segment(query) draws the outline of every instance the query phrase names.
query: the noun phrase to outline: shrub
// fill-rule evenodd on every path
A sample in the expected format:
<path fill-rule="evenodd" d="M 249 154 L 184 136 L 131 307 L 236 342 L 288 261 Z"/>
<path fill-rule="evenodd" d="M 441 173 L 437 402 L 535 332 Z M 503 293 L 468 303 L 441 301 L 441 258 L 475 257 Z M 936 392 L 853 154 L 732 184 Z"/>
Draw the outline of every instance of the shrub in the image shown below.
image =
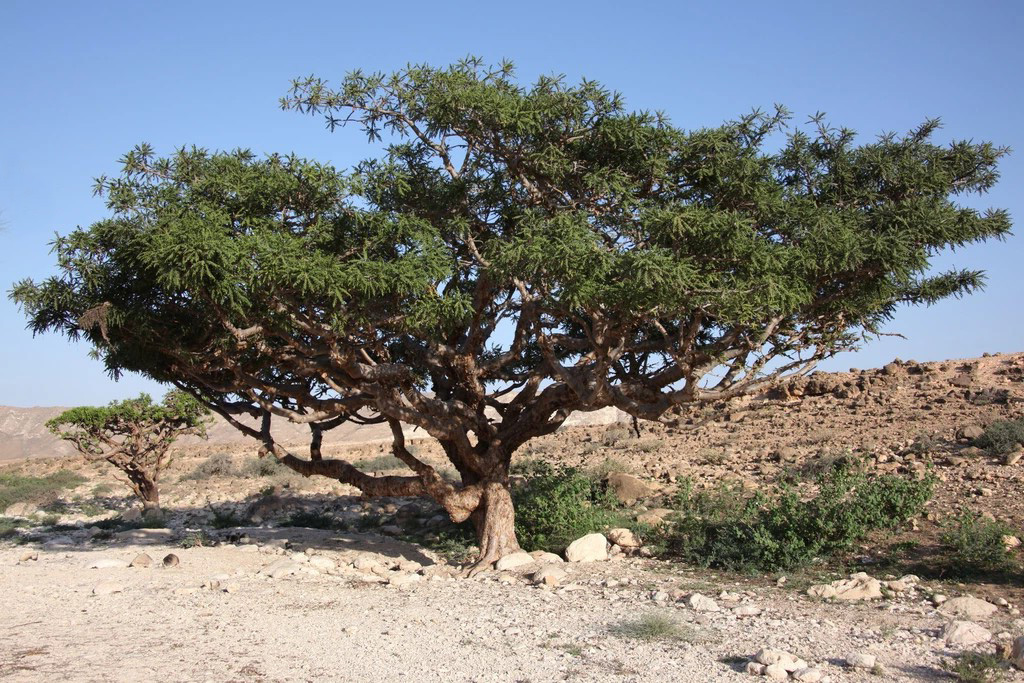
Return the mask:
<path fill-rule="evenodd" d="M 959 577 L 968 577 L 978 574 L 1001 572 L 1014 569 L 1017 564 L 1013 554 L 1007 547 L 1003 537 L 1013 534 L 1013 530 L 1007 525 L 971 512 L 965 508 L 961 508 L 956 516 L 946 524 L 941 539 L 944 548 L 948 551 L 946 572 Z"/>
<path fill-rule="evenodd" d="M 280 526 L 313 528 L 314 529 L 341 529 L 342 525 L 339 521 L 328 513 L 317 511 L 298 510 L 292 513 L 287 519 L 280 523 Z"/>
<path fill-rule="evenodd" d="M 231 456 L 225 453 L 216 453 L 208 458 L 197 466 L 192 472 L 187 474 L 182 477 L 183 480 L 204 480 L 215 476 L 228 477 L 238 475 L 239 471 L 236 467 Z"/>
<path fill-rule="evenodd" d="M 1002 455 L 1012 452 L 1018 444 L 1024 444 L 1024 418 L 1019 418 L 1015 420 L 1002 420 L 994 422 L 986 428 L 983 434 L 975 440 L 974 445 L 978 447 L 987 449 L 992 455 Z"/>
<path fill-rule="evenodd" d="M 555 469 L 543 462 L 534 461 L 521 464 L 518 470 L 525 476 L 525 483 L 512 491 L 516 510 L 516 533 L 521 546 L 527 551 L 540 550 L 560 552 L 571 542 L 580 536 L 597 531 L 620 519 L 621 515 L 615 512 L 614 499 L 600 488 L 599 484 L 576 469 L 570 468 Z"/>
<path fill-rule="evenodd" d="M 637 619 L 619 623 L 611 627 L 610 631 L 614 635 L 626 638 L 642 640 L 671 640 L 685 639 L 689 640 L 693 638 L 692 632 L 673 618 L 658 614 L 648 614 Z"/>
<path fill-rule="evenodd" d="M 275 457 L 269 457 L 252 458 L 246 459 L 242 465 L 237 469 L 237 474 L 245 478 L 257 478 L 273 476 L 291 471 L 287 468 L 279 463 Z"/>
<path fill-rule="evenodd" d="M 943 662 L 943 668 L 963 683 L 992 683 L 1003 680 L 1008 663 L 996 654 L 973 652 L 966 652 L 954 660 L 947 660 Z"/>
<path fill-rule="evenodd" d="M 0 474 L 0 512 L 15 503 L 23 502 L 37 504 L 53 503 L 61 491 L 76 487 L 87 480 L 74 472 L 64 470 L 60 470 L 44 477 L 38 477 L 10 474 Z"/>
<path fill-rule="evenodd" d="M 715 491 L 695 494 L 685 485 L 678 496 L 678 520 L 663 540 L 666 552 L 693 564 L 739 570 L 787 570 L 806 565 L 816 558 L 847 550 L 873 530 L 895 528 L 920 512 L 932 493 L 934 482 L 931 477 L 920 480 L 888 475 L 871 479 L 864 473 L 845 467 L 839 467 L 817 477 L 818 495 L 805 501 L 791 486 L 784 485 L 773 495 L 758 493 L 748 498 L 733 486 L 724 485 Z"/>

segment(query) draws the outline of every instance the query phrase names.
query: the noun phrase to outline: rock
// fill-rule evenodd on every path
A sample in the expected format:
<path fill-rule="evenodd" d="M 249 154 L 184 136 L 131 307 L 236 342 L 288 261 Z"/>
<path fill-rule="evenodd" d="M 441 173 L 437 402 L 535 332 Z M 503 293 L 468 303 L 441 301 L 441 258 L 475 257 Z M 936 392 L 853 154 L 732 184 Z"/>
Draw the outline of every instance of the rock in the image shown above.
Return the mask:
<path fill-rule="evenodd" d="M 948 623 L 942 630 L 942 636 L 947 646 L 968 647 L 989 642 L 992 637 L 992 633 L 974 622 L 957 620 Z"/>
<path fill-rule="evenodd" d="M 147 553 L 141 553 L 134 558 L 129 565 L 130 567 L 137 568 L 151 567 L 153 560 Z"/>
<path fill-rule="evenodd" d="M 19 559 L 19 563 L 24 563 L 38 560 L 38 553 L 34 551 L 27 551 L 21 555 Z"/>
<path fill-rule="evenodd" d="M 932 595 L 930 599 L 933 605 L 937 606 L 941 605 L 947 601 L 948 597 L 943 594 L 937 593 Z"/>
<path fill-rule="evenodd" d="M 606 481 L 609 488 L 621 503 L 628 506 L 635 504 L 637 501 L 651 496 L 655 492 L 649 485 L 640 479 L 632 475 L 620 472 L 612 472 L 607 477 Z"/>
<path fill-rule="evenodd" d="M 121 560 L 106 558 L 101 558 L 90 562 L 86 568 L 93 569 L 125 568 L 129 566 L 128 562 Z"/>
<path fill-rule="evenodd" d="M 702 612 L 716 612 L 721 610 L 715 600 L 699 593 L 693 593 L 686 597 L 684 601 L 686 605 L 695 611 Z"/>
<path fill-rule="evenodd" d="M 998 610 L 997 606 L 984 600 L 972 597 L 960 597 L 949 599 L 938 608 L 939 613 L 947 617 L 972 621 L 986 619 Z"/>
<path fill-rule="evenodd" d="M 567 573 L 556 566 L 551 565 L 547 565 L 534 572 L 531 578 L 534 584 L 555 587 L 563 583 L 567 577 Z"/>
<path fill-rule="evenodd" d="M 807 594 L 812 597 L 852 601 L 857 600 L 871 600 L 881 598 L 881 582 L 862 572 L 851 574 L 849 579 L 836 581 L 829 584 L 821 584 L 813 586 L 807 590 Z"/>
<path fill-rule="evenodd" d="M 532 564 L 536 561 L 529 553 L 523 552 L 518 552 L 504 556 L 497 561 L 494 568 L 500 571 L 505 571 L 525 565 Z"/>
<path fill-rule="evenodd" d="M 757 676 L 761 676 L 765 674 L 766 666 L 757 662 L 753 661 L 749 661 L 746 666 L 745 670 L 748 674 Z"/>
<path fill-rule="evenodd" d="M 798 657 L 786 651 L 770 648 L 762 648 L 755 656 L 754 660 L 759 663 L 769 667 L 776 666 L 788 673 L 794 671 L 807 667 L 807 663 Z"/>
<path fill-rule="evenodd" d="M 4 516 L 11 517 L 28 517 L 34 514 L 38 511 L 38 507 L 33 504 L 25 502 L 17 502 L 5 507 Z"/>
<path fill-rule="evenodd" d="M 819 669 L 811 667 L 807 667 L 793 671 L 791 675 L 794 680 L 806 683 L 817 683 L 821 681 L 823 677 L 823 672 Z"/>
<path fill-rule="evenodd" d="M 368 572 L 372 573 L 374 568 L 375 567 L 379 566 L 379 562 L 372 558 L 365 556 L 360 556 L 355 559 L 353 563 L 354 568 L 360 571 Z"/>
<path fill-rule="evenodd" d="M 654 508 L 637 516 L 636 521 L 641 524 L 654 527 L 658 526 L 664 523 L 666 518 L 674 513 L 673 510 L 665 508 Z"/>
<path fill-rule="evenodd" d="M 282 558 L 261 569 L 261 573 L 268 576 L 273 579 L 283 578 L 282 577 L 296 574 L 301 569 L 301 565 L 288 558 Z"/>
<path fill-rule="evenodd" d="M 961 428 L 958 434 L 960 438 L 966 439 L 972 441 L 981 437 L 984 433 L 984 429 L 978 425 L 968 425 Z"/>
<path fill-rule="evenodd" d="M 1024 636 L 1019 636 L 1013 640 L 1010 658 L 1011 663 L 1017 668 L 1024 670 Z"/>
<path fill-rule="evenodd" d="M 607 539 L 603 534 L 597 533 L 593 533 L 585 536 L 572 542 L 568 547 L 565 552 L 566 559 L 570 562 L 583 562 L 602 561 L 608 559 L 607 545 Z"/>
<path fill-rule="evenodd" d="M 327 557 L 321 555 L 317 555 L 309 558 L 308 563 L 311 566 L 322 572 L 329 572 L 335 570 L 337 566 L 333 560 Z"/>
<path fill-rule="evenodd" d="M 1006 454 L 1004 457 L 1004 464 L 1008 466 L 1016 465 L 1024 456 L 1024 450 L 1020 449 L 1018 449 Z"/>
<path fill-rule="evenodd" d="M 762 610 L 754 605 L 746 604 L 744 605 L 740 605 L 732 609 L 733 614 L 739 617 L 751 617 L 761 615 Z"/>
<path fill-rule="evenodd" d="M 164 567 L 168 568 L 177 566 L 180 564 L 180 560 L 178 556 L 172 553 L 170 553 L 163 558 L 162 563 Z"/>
<path fill-rule="evenodd" d="M 876 666 L 877 660 L 876 656 L 872 654 L 860 653 L 851 653 L 846 656 L 846 662 L 849 667 L 863 669 L 872 669 Z"/>
<path fill-rule="evenodd" d="M 123 591 L 124 587 L 121 583 L 113 581 L 104 581 L 97 584 L 93 589 L 92 593 L 98 596 L 107 595 L 115 593 L 119 593 Z"/>
<path fill-rule="evenodd" d="M 610 542 L 623 548 L 637 548 L 642 545 L 641 541 L 630 529 L 622 528 L 616 528 L 608 531 L 607 537 Z"/>
<path fill-rule="evenodd" d="M 882 370 L 884 375 L 891 376 L 895 376 L 900 374 L 904 371 L 901 365 L 895 362 L 891 362 L 883 366 Z"/>
<path fill-rule="evenodd" d="M 1021 541 L 1018 537 L 1010 535 L 1003 535 L 1002 538 L 1002 543 L 1007 549 L 1011 549 L 1019 547 L 1021 545 Z"/>
<path fill-rule="evenodd" d="M 398 569 L 404 572 L 415 573 L 422 569 L 423 565 L 418 562 L 410 560 L 404 560 L 398 563 Z"/>
<path fill-rule="evenodd" d="M 396 525 L 385 525 L 378 528 L 379 533 L 386 535 L 393 536 L 400 536 L 403 532 L 402 528 Z"/>
<path fill-rule="evenodd" d="M 422 577 L 416 574 L 398 573 L 391 576 L 388 580 L 388 584 L 399 588 L 404 587 L 408 587 L 421 580 Z"/>
<path fill-rule="evenodd" d="M 765 677 L 771 680 L 787 680 L 789 677 L 789 673 L 784 667 L 779 664 L 773 664 L 766 667 L 763 674 Z"/>
<path fill-rule="evenodd" d="M 558 564 L 566 562 L 563 558 L 553 553 L 542 551 L 532 551 L 530 554 L 533 559 L 539 563 L 546 564 Z"/>

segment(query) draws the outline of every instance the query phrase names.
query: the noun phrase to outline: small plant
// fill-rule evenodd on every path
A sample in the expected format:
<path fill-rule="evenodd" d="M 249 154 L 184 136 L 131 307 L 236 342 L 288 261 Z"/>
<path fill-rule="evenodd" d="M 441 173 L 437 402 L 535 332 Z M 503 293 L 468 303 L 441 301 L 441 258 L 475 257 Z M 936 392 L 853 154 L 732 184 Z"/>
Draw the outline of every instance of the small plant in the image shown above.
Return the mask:
<path fill-rule="evenodd" d="M 1002 420 L 994 422 L 986 428 L 983 434 L 974 441 L 975 446 L 986 449 L 993 455 L 1004 455 L 1010 453 L 1020 444 L 1024 444 L 1024 417 L 1013 420 Z"/>
<path fill-rule="evenodd" d="M 622 517 L 615 512 L 613 498 L 601 489 L 600 485 L 577 470 L 570 468 L 555 469 L 543 462 L 533 461 L 523 470 L 526 482 L 512 492 L 516 508 L 516 533 L 521 546 L 527 551 L 540 550 L 559 552 L 575 539 L 603 528 Z"/>
<path fill-rule="evenodd" d="M 239 471 L 230 455 L 226 453 L 215 453 L 202 462 L 191 472 L 181 477 L 182 480 L 191 480 L 200 481 L 208 479 L 215 476 L 228 477 L 239 475 Z"/>
<path fill-rule="evenodd" d="M 22 519 L 7 517 L 0 517 L 0 540 L 15 538 L 18 534 L 18 530 L 29 526 L 29 522 Z"/>
<path fill-rule="evenodd" d="M 258 478 L 274 476 L 288 472 L 289 470 L 278 462 L 276 458 L 268 456 L 266 457 L 252 458 L 245 460 L 243 464 L 237 469 L 237 474 L 245 478 Z"/>
<path fill-rule="evenodd" d="M 932 493 L 934 482 L 930 476 L 920 480 L 889 475 L 869 479 L 865 473 L 840 466 L 817 477 L 818 495 L 803 500 L 794 488 L 784 484 L 772 495 L 761 492 L 746 498 L 738 487 L 725 484 L 715 491 L 696 493 L 684 482 L 677 496 L 678 515 L 675 525 L 661 538 L 668 553 L 693 564 L 749 571 L 768 571 L 787 570 L 805 566 L 816 558 L 847 550 L 871 531 L 895 528 L 920 512 Z"/>
<path fill-rule="evenodd" d="M 364 471 L 388 471 L 406 468 L 405 464 L 390 453 L 386 453 L 363 460 L 359 460 L 356 464 Z"/>
<path fill-rule="evenodd" d="M 1002 680 L 1008 663 L 997 655 L 989 653 L 967 652 L 955 659 L 943 661 L 943 668 L 964 683 L 992 683 Z"/>
<path fill-rule="evenodd" d="M 218 509 L 211 506 L 209 506 L 211 514 L 210 526 L 215 529 L 222 529 L 233 528 L 246 525 L 248 521 L 238 515 L 234 511 L 227 509 Z"/>
<path fill-rule="evenodd" d="M 209 547 L 215 544 L 214 539 L 204 531 L 199 530 L 189 532 L 183 537 L 179 543 L 180 547 L 187 549 L 197 547 Z"/>
<path fill-rule="evenodd" d="M 292 513 L 285 521 L 281 522 L 281 526 L 313 528 L 314 529 L 342 529 L 342 524 L 330 514 L 318 511 L 299 510 Z"/>
<path fill-rule="evenodd" d="M 76 473 L 66 470 L 60 470 L 44 477 L 39 477 L 11 474 L 0 474 L 0 512 L 15 503 L 21 502 L 42 505 L 53 503 L 62 490 L 71 489 L 83 483 L 87 480 Z"/>
<path fill-rule="evenodd" d="M 672 618 L 664 615 L 654 613 L 645 615 L 635 620 L 621 622 L 611 627 L 611 633 L 621 637 L 640 640 L 662 640 L 691 639 L 692 635 L 689 630 Z"/>
<path fill-rule="evenodd" d="M 953 576 L 962 577 L 969 577 L 980 574 L 1004 572 L 1012 570 L 1018 566 L 1014 556 L 1003 539 L 1014 531 L 1007 525 L 972 512 L 962 507 L 957 514 L 946 525 L 941 537 L 942 544 L 948 552 L 946 571 Z"/>

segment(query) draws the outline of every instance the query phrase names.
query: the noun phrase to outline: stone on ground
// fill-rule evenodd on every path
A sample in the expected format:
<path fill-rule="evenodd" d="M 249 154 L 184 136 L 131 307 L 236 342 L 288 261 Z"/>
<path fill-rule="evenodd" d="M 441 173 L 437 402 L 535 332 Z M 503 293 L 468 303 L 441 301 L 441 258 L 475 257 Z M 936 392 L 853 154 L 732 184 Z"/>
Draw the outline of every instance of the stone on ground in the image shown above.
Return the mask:
<path fill-rule="evenodd" d="M 598 533 L 593 533 L 585 536 L 572 542 L 565 551 L 566 559 L 570 562 L 585 562 L 602 561 L 608 559 L 607 545 L 608 545 L 606 537 L 602 534 Z"/>
<path fill-rule="evenodd" d="M 989 642 L 992 637 L 992 633 L 975 622 L 956 620 L 948 623 L 943 629 L 942 636 L 947 646 L 968 647 Z"/>
<path fill-rule="evenodd" d="M 958 597 L 947 600 L 938 608 L 938 612 L 944 616 L 952 618 L 974 621 L 984 619 L 989 617 L 998 610 L 997 606 L 984 600 L 972 597 Z"/>
<path fill-rule="evenodd" d="M 631 529 L 623 528 L 616 528 L 607 531 L 607 537 L 610 542 L 623 548 L 637 548 L 642 545 L 640 540 Z"/>
<path fill-rule="evenodd" d="M 654 492 L 652 488 L 642 480 L 630 474 L 619 472 L 611 472 L 607 478 L 607 483 L 610 490 L 621 503 L 628 506 L 634 504 L 639 500 L 650 497 Z"/>
<path fill-rule="evenodd" d="M 496 562 L 495 567 L 498 571 L 504 571 L 534 563 L 535 559 L 528 553 L 524 552 L 517 552 L 502 557 Z"/>
<path fill-rule="evenodd" d="M 881 582 L 865 573 L 861 572 L 850 575 L 850 579 L 834 581 L 828 584 L 817 584 L 807 590 L 807 594 L 812 597 L 850 601 L 878 599 L 882 597 Z"/>

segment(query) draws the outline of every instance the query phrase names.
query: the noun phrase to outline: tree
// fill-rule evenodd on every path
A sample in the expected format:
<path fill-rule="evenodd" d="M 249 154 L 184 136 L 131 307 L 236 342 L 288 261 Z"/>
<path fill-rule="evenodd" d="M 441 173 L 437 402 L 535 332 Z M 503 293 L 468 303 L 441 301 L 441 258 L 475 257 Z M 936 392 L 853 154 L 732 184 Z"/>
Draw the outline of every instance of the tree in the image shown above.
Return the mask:
<path fill-rule="evenodd" d="M 570 86 L 561 78 L 543 77 L 527 88 L 516 81 L 510 63 L 491 68 L 473 58 L 447 68 L 411 67 L 391 75 L 350 73 L 335 90 L 318 78 L 297 80 L 283 108 L 326 116 L 329 127 L 358 124 L 371 141 L 387 140 L 386 152 L 344 174 L 322 163 L 286 156 L 183 148 L 164 159 L 143 144 L 124 157 L 122 175 L 97 181 L 113 215 L 55 240 L 60 274 L 40 283 L 24 280 L 12 290 L 35 332 L 56 331 L 91 342 L 112 373 L 135 370 L 194 394 L 295 471 L 337 478 L 371 495 L 430 496 L 457 521 L 473 519 L 480 542 L 479 569 L 518 549 L 508 477 L 510 460 L 520 445 L 557 430 L 570 413 L 614 406 L 640 419 L 666 419 L 677 406 L 750 394 L 811 371 L 815 364 L 878 332 L 900 304 L 925 304 L 969 292 L 983 283 L 980 272 L 929 273 L 930 259 L 941 250 L 1008 234 L 1011 222 L 1005 210 L 981 212 L 955 204 L 956 195 L 986 192 L 997 179 L 996 163 L 1006 150 L 984 142 L 932 143 L 938 121 L 856 146 L 853 131 L 828 126 L 821 115 L 791 130 L 786 111 L 756 112 L 714 128 L 683 132 L 660 114 L 627 111 L 620 96 L 589 80 Z M 413 473 L 375 478 L 321 452 L 322 433 L 346 421 L 389 423 L 395 454 Z M 421 428 L 438 440 L 462 479 L 452 484 L 405 448 L 401 422 Z M 310 426 L 309 457 L 292 454 L 272 438 L 272 416 Z"/>
<path fill-rule="evenodd" d="M 143 393 L 136 398 L 113 402 L 103 407 L 78 407 L 69 409 L 46 423 L 47 428 L 58 437 L 68 441 L 90 461 L 107 461 L 123 472 L 134 494 L 142 501 L 144 512 L 159 511 L 159 477 L 171 460 L 167 456 L 169 448 L 179 437 L 192 434 L 205 437 L 205 417 L 210 412 L 188 393 L 171 390 L 160 404 L 155 404 L 149 395 Z"/>

